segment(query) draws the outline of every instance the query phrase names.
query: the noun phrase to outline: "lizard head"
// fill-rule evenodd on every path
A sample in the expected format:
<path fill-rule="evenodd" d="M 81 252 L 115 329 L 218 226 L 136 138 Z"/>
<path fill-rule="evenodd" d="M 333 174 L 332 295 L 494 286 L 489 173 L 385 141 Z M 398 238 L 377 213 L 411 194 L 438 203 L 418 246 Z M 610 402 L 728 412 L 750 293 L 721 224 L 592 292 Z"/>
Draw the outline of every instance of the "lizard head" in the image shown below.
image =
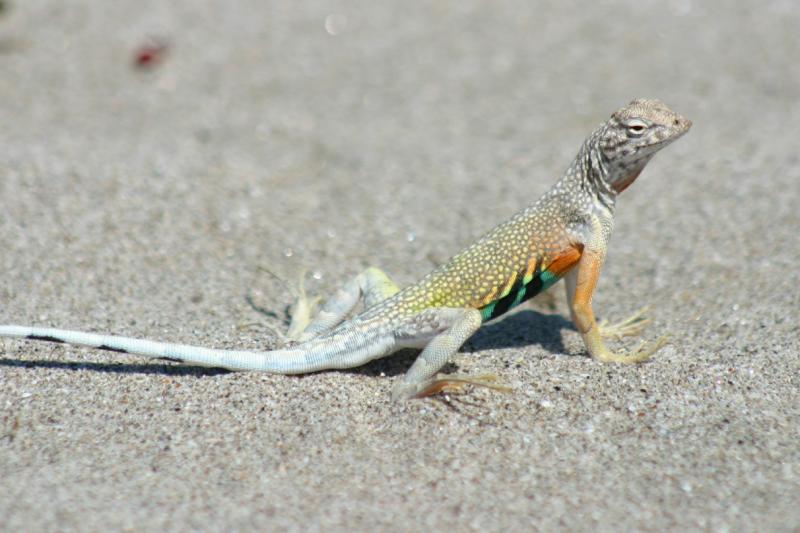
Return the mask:
<path fill-rule="evenodd" d="M 672 111 L 661 101 L 653 99 L 635 99 L 626 106 L 615 112 L 603 127 L 599 139 L 599 147 L 608 165 L 608 174 L 607 181 L 616 192 L 624 190 L 638 175 L 655 153 L 686 133 L 692 125 L 691 121 Z"/>

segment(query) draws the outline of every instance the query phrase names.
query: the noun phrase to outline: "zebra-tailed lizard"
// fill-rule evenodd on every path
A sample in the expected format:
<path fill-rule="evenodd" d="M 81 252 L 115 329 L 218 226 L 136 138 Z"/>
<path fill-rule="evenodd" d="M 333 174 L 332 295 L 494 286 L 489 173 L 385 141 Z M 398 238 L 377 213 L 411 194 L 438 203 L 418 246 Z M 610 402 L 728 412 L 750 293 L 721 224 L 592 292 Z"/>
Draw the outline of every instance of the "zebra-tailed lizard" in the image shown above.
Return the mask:
<path fill-rule="evenodd" d="M 657 100 L 637 99 L 616 112 L 590 135 L 562 177 L 544 196 L 515 214 L 416 283 L 401 290 L 378 268 L 369 268 L 347 283 L 321 307 L 320 313 L 303 328 L 296 327 L 305 317 L 294 316 L 291 328 L 295 343 L 273 351 L 224 350 L 57 329 L 11 325 L 0 326 L 0 336 L 65 343 L 233 370 L 251 370 L 282 374 L 295 374 L 354 367 L 404 348 L 422 348 L 421 354 L 392 390 L 395 400 L 425 396 L 462 383 L 488 384 L 480 379 L 452 376 L 436 379 L 437 373 L 481 325 L 545 290 L 564 276 L 571 317 L 590 355 L 600 362 L 634 363 L 644 361 L 664 344 L 664 338 L 628 353 L 613 353 L 604 345 L 603 336 L 637 335 L 649 321 L 640 313 L 612 326 L 597 325 L 591 304 L 612 229 L 617 195 L 631 185 L 654 154 L 687 132 L 692 123 Z M 362 299 L 364 311 L 348 319 Z"/>

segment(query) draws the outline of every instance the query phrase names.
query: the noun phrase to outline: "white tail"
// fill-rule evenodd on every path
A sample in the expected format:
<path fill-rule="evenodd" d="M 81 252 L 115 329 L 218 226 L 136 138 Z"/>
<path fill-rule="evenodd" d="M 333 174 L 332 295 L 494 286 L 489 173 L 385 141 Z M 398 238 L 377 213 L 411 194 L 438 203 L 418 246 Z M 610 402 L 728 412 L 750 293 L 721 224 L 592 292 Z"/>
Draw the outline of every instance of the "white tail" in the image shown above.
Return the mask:
<path fill-rule="evenodd" d="M 49 328 L 43 328 L 12 325 L 0 325 L 0 337 L 18 338 L 85 346 L 94 348 L 155 358 L 171 359 L 186 363 L 238 371 L 260 371 L 279 374 L 299 374 L 334 368 L 349 368 L 390 353 L 395 345 L 393 336 L 379 337 L 365 335 L 356 331 L 346 331 L 312 340 L 289 348 L 269 351 L 220 350 L 188 345 L 160 342 L 142 339 Z"/>

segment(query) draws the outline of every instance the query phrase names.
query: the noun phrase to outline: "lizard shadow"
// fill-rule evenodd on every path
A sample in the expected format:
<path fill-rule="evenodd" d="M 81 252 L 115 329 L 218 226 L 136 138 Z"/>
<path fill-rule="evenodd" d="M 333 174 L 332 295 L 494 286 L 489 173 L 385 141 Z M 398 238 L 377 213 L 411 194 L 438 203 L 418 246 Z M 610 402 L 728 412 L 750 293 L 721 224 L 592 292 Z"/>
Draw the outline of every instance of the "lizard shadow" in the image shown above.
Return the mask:
<path fill-rule="evenodd" d="M 563 353 L 567 351 L 562 339 L 561 330 L 575 330 L 571 321 L 559 315 L 547 314 L 528 309 L 514 313 L 498 321 L 482 326 L 463 346 L 459 353 L 471 353 L 491 349 L 528 347 L 538 345 L 548 352 Z M 406 349 L 392 356 L 373 361 L 363 366 L 341 371 L 372 376 L 394 376 L 405 373 L 419 354 L 419 350 Z M 443 373 L 451 373 L 457 369 L 456 364 L 450 363 L 443 368 Z"/>
<path fill-rule="evenodd" d="M 532 310 L 524 310 L 508 316 L 501 320 L 484 326 L 472 337 L 465 344 L 460 351 L 470 353 L 491 349 L 524 347 L 538 344 L 547 351 L 564 353 L 566 350 L 561 337 L 561 329 L 574 329 L 571 322 L 558 315 L 543 314 Z M 42 368 L 75 371 L 88 370 L 98 372 L 124 374 L 134 373 L 179 376 L 214 376 L 231 372 L 225 369 L 186 364 L 174 365 L 167 362 L 139 363 L 57 361 L 41 359 L 21 359 L 0 358 L 0 367 Z M 419 350 L 406 349 L 399 352 L 391 357 L 385 357 L 355 368 L 338 370 L 344 372 L 374 377 L 382 375 L 393 376 L 404 374 L 419 354 Z M 452 372 L 458 368 L 450 362 L 442 371 L 446 373 Z M 302 379 L 303 374 L 294 377 Z"/>
<path fill-rule="evenodd" d="M 70 361 L 58 361 L 39 359 L 29 359 L 23 360 L 4 358 L 0 358 L 0 367 L 43 368 L 76 371 L 88 370 L 96 372 L 126 374 L 134 373 L 139 374 L 156 374 L 178 376 L 214 376 L 231 372 L 225 369 L 190 365 L 174 365 L 166 363 L 145 363 L 141 364 L 129 363 Z"/>

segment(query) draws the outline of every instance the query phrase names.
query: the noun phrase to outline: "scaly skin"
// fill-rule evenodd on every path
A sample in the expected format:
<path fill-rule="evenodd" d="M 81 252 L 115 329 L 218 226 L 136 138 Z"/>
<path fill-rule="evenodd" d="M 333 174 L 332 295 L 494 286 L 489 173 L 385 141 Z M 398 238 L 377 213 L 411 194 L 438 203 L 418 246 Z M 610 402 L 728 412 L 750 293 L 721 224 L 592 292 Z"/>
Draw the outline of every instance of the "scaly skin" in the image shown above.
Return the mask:
<path fill-rule="evenodd" d="M 591 304 L 612 229 L 617 195 L 631 185 L 655 153 L 687 132 L 692 124 L 659 101 L 639 99 L 617 111 L 589 136 L 561 179 L 544 196 L 497 227 L 412 286 L 401 290 L 381 271 L 372 267 L 361 273 L 326 302 L 315 319 L 308 321 L 309 304 L 295 306 L 308 312 L 295 315 L 289 333 L 299 342 L 284 349 L 265 352 L 218 350 L 46 328 L 0 325 L 0 336 L 70 343 L 235 370 L 258 370 L 275 373 L 290 374 L 356 366 L 406 347 L 425 348 L 394 390 L 396 400 L 424 396 L 468 383 L 500 388 L 493 380 L 451 376 L 437 381 L 435 375 L 482 324 L 543 291 L 564 276 L 571 317 L 590 355 L 599 361 L 628 363 L 644 361 L 665 343 L 663 339 L 629 353 L 611 353 L 602 338 L 638 334 L 649 321 L 639 314 L 612 326 L 597 325 Z M 363 313 L 346 320 L 361 299 L 365 305 Z"/>

